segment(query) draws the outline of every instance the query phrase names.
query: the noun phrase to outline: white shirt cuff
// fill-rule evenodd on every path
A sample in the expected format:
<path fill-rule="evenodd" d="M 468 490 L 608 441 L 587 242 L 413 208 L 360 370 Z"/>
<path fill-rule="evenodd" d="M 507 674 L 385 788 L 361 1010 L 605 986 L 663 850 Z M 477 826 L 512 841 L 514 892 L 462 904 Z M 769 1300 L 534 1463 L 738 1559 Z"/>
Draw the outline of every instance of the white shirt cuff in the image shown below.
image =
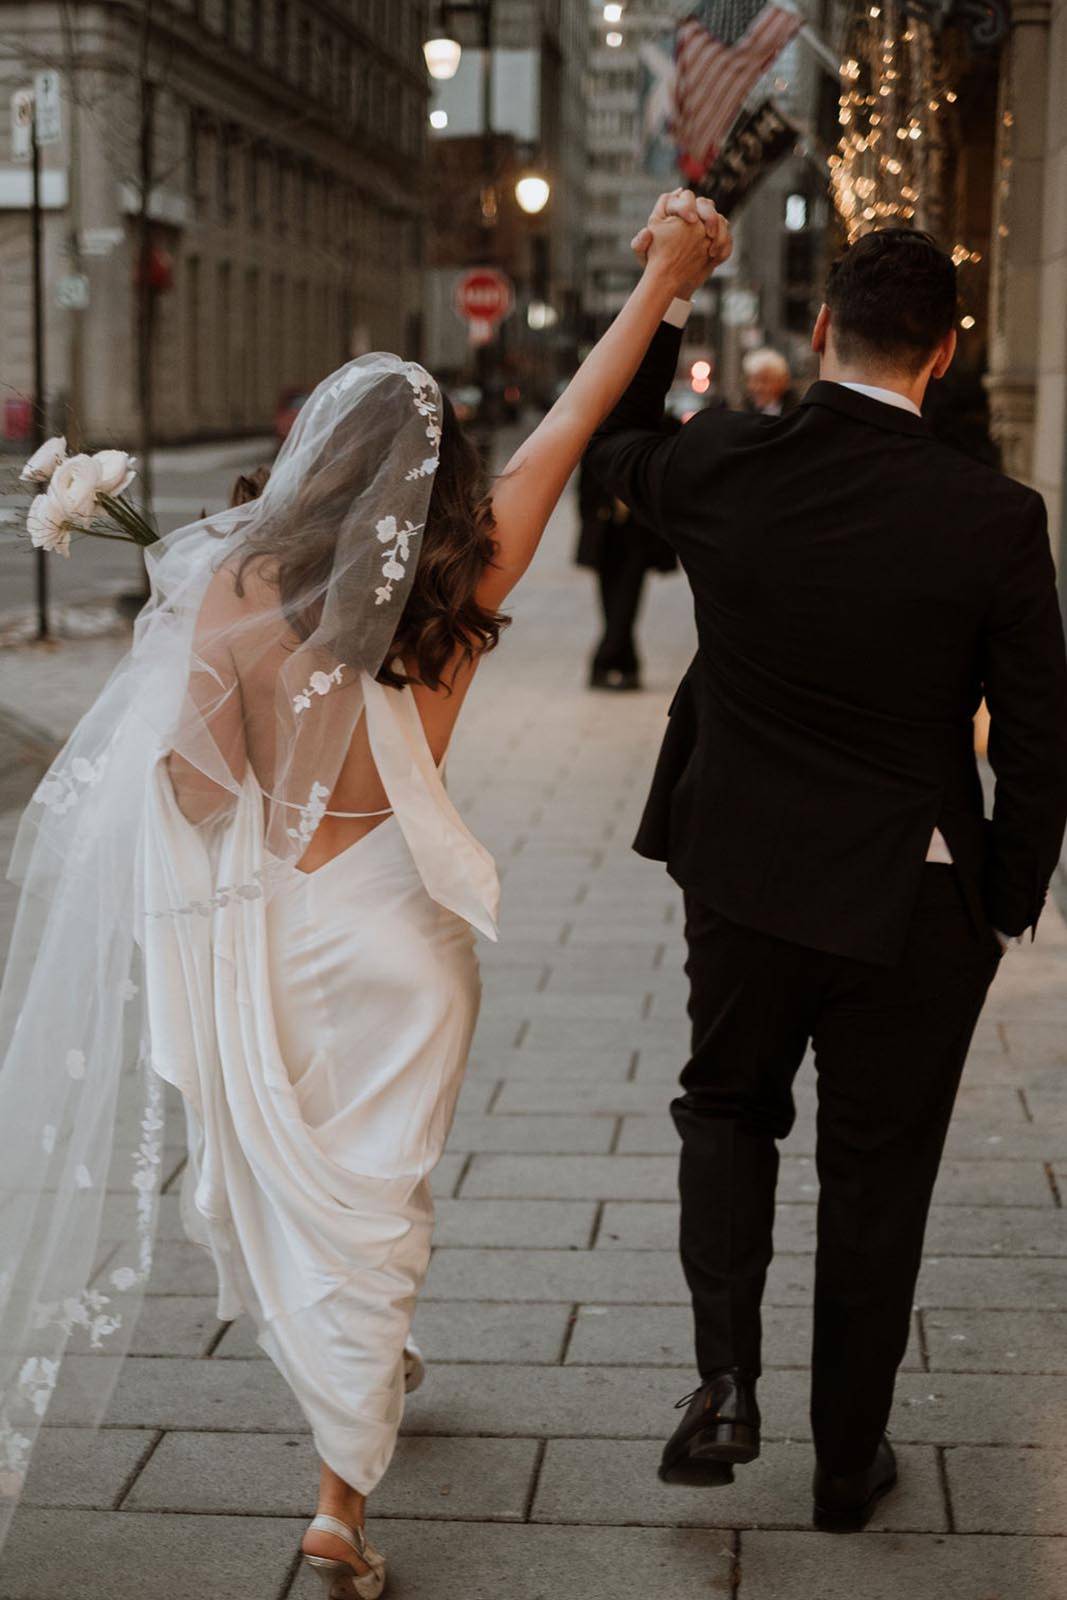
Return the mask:
<path fill-rule="evenodd" d="M 692 301 L 675 298 L 664 314 L 663 321 L 676 328 L 682 329 L 686 327 L 692 311 Z"/>

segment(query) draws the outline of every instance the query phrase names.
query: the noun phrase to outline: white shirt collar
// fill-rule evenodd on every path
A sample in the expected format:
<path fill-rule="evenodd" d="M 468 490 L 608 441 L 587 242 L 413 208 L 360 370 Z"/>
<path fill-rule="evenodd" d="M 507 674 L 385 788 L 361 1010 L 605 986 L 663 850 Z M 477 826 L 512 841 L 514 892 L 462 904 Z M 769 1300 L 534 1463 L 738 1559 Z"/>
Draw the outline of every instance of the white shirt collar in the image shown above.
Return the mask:
<path fill-rule="evenodd" d="M 829 380 L 838 382 L 840 386 L 861 394 L 873 400 L 911 412 L 913 415 L 921 417 L 920 408 L 911 400 L 898 392 L 867 384 L 837 380 Z"/>

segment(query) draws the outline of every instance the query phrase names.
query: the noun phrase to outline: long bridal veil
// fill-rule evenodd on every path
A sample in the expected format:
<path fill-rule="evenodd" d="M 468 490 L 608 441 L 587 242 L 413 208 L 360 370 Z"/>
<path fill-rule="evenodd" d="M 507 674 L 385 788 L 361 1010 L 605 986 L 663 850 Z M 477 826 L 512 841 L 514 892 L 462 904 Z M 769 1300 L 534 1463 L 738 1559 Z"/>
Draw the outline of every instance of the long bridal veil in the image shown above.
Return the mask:
<path fill-rule="evenodd" d="M 178 1041 L 163 1013 L 145 1007 L 144 928 L 237 910 L 271 895 L 273 876 L 303 853 L 325 809 L 364 712 L 364 677 L 381 673 L 413 579 L 436 470 L 441 428 L 440 395 L 424 369 L 386 354 L 354 360 L 318 387 L 301 412 L 260 499 L 178 530 L 149 552 L 153 596 L 137 624 L 133 646 L 38 788 L 20 827 L 11 871 L 22 890 L 0 1007 L 0 1539 L 25 1487 L 31 1452 L 44 1422 L 93 1428 L 103 1417 L 136 1323 L 152 1260 L 166 1139 L 161 1076 L 174 1077 L 173 1051 L 192 1048 L 210 1058 L 212 1040 Z M 219 862 L 229 820 L 253 788 L 263 808 L 262 849 L 236 882 L 220 883 L 217 873 L 191 874 L 146 846 L 154 806 L 178 804 L 204 862 Z M 186 985 L 210 983 L 210 973 L 182 972 Z"/>

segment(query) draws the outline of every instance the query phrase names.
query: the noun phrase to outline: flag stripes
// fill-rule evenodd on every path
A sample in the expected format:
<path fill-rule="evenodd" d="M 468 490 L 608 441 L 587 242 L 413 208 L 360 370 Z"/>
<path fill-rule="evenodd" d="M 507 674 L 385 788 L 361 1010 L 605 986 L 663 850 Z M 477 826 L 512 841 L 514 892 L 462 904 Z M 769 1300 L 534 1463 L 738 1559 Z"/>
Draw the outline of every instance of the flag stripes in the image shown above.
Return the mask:
<path fill-rule="evenodd" d="M 711 165 L 750 91 L 804 24 L 803 17 L 768 0 L 735 44 L 727 45 L 694 17 L 680 24 L 676 37 L 675 139 L 679 147 L 682 170 L 694 181 L 702 178 Z"/>

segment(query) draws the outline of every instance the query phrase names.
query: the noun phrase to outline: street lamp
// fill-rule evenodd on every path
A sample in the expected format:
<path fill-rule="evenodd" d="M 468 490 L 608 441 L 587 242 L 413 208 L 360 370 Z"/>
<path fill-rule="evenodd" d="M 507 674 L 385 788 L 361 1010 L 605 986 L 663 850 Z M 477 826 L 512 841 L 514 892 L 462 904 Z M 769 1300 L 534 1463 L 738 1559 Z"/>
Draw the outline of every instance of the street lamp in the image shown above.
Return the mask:
<path fill-rule="evenodd" d="M 455 39 L 448 37 L 436 37 L 427 40 L 424 44 L 423 48 L 427 69 L 431 77 L 440 81 L 447 81 L 455 76 L 460 64 L 462 52 L 461 44 Z"/>
<path fill-rule="evenodd" d="M 528 174 L 519 178 L 515 186 L 515 197 L 521 209 L 528 215 L 536 215 L 543 211 L 551 195 L 551 186 L 545 178 L 536 174 Z"/>

